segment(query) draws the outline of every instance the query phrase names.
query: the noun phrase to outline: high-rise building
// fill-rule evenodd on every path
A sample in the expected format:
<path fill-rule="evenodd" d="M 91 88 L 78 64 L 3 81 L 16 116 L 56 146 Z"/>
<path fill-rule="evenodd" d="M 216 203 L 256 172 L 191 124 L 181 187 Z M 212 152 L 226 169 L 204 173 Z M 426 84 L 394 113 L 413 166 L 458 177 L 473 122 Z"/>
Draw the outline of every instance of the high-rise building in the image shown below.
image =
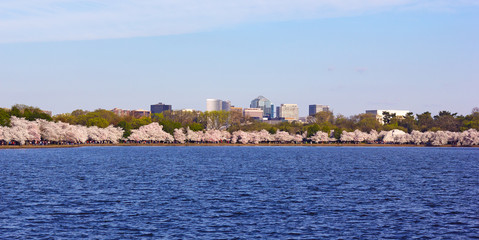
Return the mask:
<path fill-rule="evenodd" d="M 222 101 L 222 110 L 225 111 L 230 111 L 231 107 L 231 103 L 228 99 L 227 101 Z"/>
<path fill-rule="evenodd" d="M 167 105 L 160 102 L 161 103 L 151 105 L 151 114 L 161 113 L 165 111 L 171 111 L 172 109 L 172 105 Z"/>
<path fill-rule="evenodd" d="M 219 99 L 206 99 L 206 111 L 230 111 L 231 106 L 231 102 L 229 101 L 223 101 Z"/>
<path fill-rule="evenodd" d="M 298 120 L 299 118 L 299 109 L 297 104 L 281 104 L 278 108 L 278 117 L 282 119 L 289 120 Z"/>
<path fill-rule="evenodd" d="M 325 105 L 319 105 L 315 104 L 313 105 L 309 105 L 309 116 L 314 116 L 316 113 L 326 111 L 330 111 L 329 108 L 329 106 Z"/>
<path fill-rule="evenodd" d="M 268 99 L 263 96 L 258 96 L 258 97 L 252 100 L 250 106 L 250 108 L 259 108 L 263 110 L 263 117 L 269 119 L 274 118 L 274 106 L 272 102 Z"/>
<path fill-rule="evenodd" d="M 221 111 L 222 109 L 222 101 L 218 99 L 206 99 L 206 111 Z"/>

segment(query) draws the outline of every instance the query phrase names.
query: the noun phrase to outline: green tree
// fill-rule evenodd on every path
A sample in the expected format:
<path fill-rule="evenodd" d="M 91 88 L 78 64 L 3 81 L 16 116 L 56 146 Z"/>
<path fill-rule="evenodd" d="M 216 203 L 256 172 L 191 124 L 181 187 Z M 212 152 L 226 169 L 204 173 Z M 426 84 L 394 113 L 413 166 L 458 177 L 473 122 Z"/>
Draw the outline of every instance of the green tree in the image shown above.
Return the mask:
<path fill-rule="evenodd" d="M 320 127 L 319 125 L 315 123 L 315 124 L 310 125 L 306 127 L 307 135 L 308 138 L 316 134 L 316 132 L 320 131 Z"/>
<path fill-rule="evenodd" d="M 410 133 L 414 130 L 418 130 L 419 128 L 417 125 L 417 121 L 416 121 L 413 113 L 412 112 L 408 112 L 404 118 L 404 119 L 399 120 L 399 126 L 406 128 L 408 133 Z"/>
<path fill-rule="evenodd" d="M 417 118 L 417 124 L 419 129 L 424 132 L 425 131 L 429 130 L 434 127 L 434 120 L 432 117 L 430 112 L 425 112 L 421 114 L 416 114 Z"/>
<path fill-rule="evenodd" d="M 101 128 L 105 128 L 109 126 L 110 123 L 105 119 L 101 117 L 95 117 L 87 120 L 87 122 L 86 126 L 96 126 Z"/>
<path fill-rule="evenodd" d="M 200 115 L 200 121 L 206 129 L 213 129 L 228 128 L 227 124 L 229 119 L 230 113 L 231 112 L 223 111 L 211 111 L 209 112 L 205 112 L 201 114 Z"/>
<path fill-rule="evenodd" d="M 470 115 L 468 115 L 464 118 L 462 122 L 461 131 L 464 131 L 470 129 L 474 129 L 479 130 L 479 108 L 475 107 L 472 111 Z"/>
<path fill-rule="evenodd" d="M 131 121 L 131 125 L 132 129 L 137 129 L 141 127 L 142 126 L 147 125 L 151 123 L 153 123 L 152 122 L 151 118 L 147 117 L 143 117 L 139 118 L 136 118 Z"/>
<path fill-rule="evenodd" d="M 22 111 L 20 109 L 17 105 L 16 105 L 12 106 L 12 107 L 10 111 L 10 116 L 15 116 L 20 118 L 23 117 Z"/>
<path fill-rule="evenodd" d="M 126 138 L 127 138 L 131 135 L 131 131 L 132 127 L 130 123 L 124 120 L 121 120 L 117 125 L 117 127 L 121 127 L 124 131 L 123 137 Z"/>
<path fill-rule="evenodd" d="M 332 112 L 328 111 L 322 111 L 317 113 L 316 113 L 312 119 L 314 123 L 318 124 L 329 123 L 333 123 L 334 121 L 334 115 Z"/>
<path fill-rule="evenodd" d="M 374 130 L 379 131 L 381 128 L 382 127 L 380 122 L 377 120 L 375 115 L 373 114 L 365 114 L 367 113 L 358 115 L 359 116 L 359 120 L 355 125 L 355 129 L 358 129 L 364 132 L 369 132 L 374 129 Z"/>
<path fill-rule="evenodd" d="M 10 124 L 10 114 L 6 109 L 0 108 L 0 126 L 9 126 Z"/>
<path fill-rule="evenodd" d="M 434 116 L 435 127 L 437 127 L 442 130 L 452 131 L 455 132 L 459 131 L 461 123 L 460 119 L 456 119 L 456 117 L 457 113 L 453 113 L 446 111 L 440 111 L 438 115 Z"/>
<path fill-rule="evenodd" d="M 190 130 L 195 131 L 200 131 L 204 130 L 204 128 L 202 124 L 198 123 L 192 123 L 188 124 L 185 126 L 190 128 Z"/>
<path fill-rule="evenodd" d="M 69 113 L 62 113 L 64 114 L 59 114 L 55 116 L 54 116 L 53 120 L 56 122 L 60 121 L 66 123 L 70 123 L 71 125 L 74 121 L 74 116 L 73 116 Z"/>
<path fill-rule="evenodd" d="M 398 120 L 396 119 L 396 115 L 397 114 L 393 113 L 392 114 L 386 111 L 383 111 L 382 116 L 383 114 L 383 121 L 384 125 L 394 124 L 393 120 Z"/>
<path fill-rule="evenodd" d="M 353 131 L 356 123 L 360 119 L 358 115 L 352 116 L 349 118 L 346 117 L 340 114 L 336 116 L 335 121 L 335 126 L 340 129 L 345 130 Z"/>

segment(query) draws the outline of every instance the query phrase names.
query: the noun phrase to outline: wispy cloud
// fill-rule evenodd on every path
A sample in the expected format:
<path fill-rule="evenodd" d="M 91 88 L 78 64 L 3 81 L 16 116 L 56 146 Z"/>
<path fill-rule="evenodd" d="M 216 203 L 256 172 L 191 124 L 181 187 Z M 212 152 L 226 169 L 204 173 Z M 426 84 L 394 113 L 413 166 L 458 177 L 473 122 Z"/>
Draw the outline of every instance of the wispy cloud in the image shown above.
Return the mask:
<path fill-rule="evenodd" d="M 100 0 L 1 0 L 0 5 L 0 42 L 56 41 L 138 37 L 145 36 L 156 36 L 188 33 L 208 30 L 243 23 L 262 21 L 270 21 L 347 16 L 379 11 L 387 11 L 400 8 L 431 7 L 453 7 L 459 4 L 464 5 L 477 4 L 477 1 L 411 0 L 239 0 Z"/>

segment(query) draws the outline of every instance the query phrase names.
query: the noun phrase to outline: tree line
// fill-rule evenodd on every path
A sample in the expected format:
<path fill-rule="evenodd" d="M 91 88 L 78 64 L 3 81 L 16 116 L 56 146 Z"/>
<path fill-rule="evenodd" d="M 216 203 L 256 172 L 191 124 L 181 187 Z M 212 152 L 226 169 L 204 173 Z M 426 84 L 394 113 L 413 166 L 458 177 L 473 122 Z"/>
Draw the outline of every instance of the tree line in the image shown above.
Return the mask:
<path fill-rule="evenodd" d="M 343 131 L 339 139 L 333 138 L 331 133 L 319 131 L 307 138 L 307 132 L 301 134 L 292 134 L 279 130 L 273 134 L 265 130 L 247 132 L 240 130 L 231 133 L 225 130 L 210 129 L 203 131 L 193 131 L 189 128 L 175 128 L 173 134 L 165 132 L 162 125 L 157 122 L 142 126 L 138 129 L 134 129 L 128 138 L 123 137 L 124 129 L 111 125 L 105 128 L 94 126 L 88 127 L 80 125 L 73 125 L 59 121 L 55 122 L 42 119 L 31 121 L 13 116 L 9 119 L 11 126 L 7 127 L 0 126 L 0 145 L 49 145 L 110 144 L 124 143 L 145 144 L 153 144 L 157 143 L 166 144 L 207 144 L 211 143 L 234 144 L 326 144 L 336 143 L 341 144 L 355 143 L 380 144 L 408 144 L 438 146 L 450 144 L 456 146 L 479 146 L 479 131 L 472 129 L 461 132 L 440 131 L 434 132 L 428 131 L 424 133 L 414 130 L 410 134 L 398 129 L 378 132 L 372 129 L 369 133 L 358 130 L 351 132 Z"/>
<path fill-rule="evenodd" d="M 357 130 L 364 132 L 377 131 L 388 131 L 396 129 L 409 133 L 416 131 L 425 132 L 430 131 L 434 132 L 439 131 L 461 132 L 471 129 L 479 130 L 479 108 L 474 108 L 470 114 L 464 116 L 446 111 L 440 111 L 437 115 L 433 115 L 429 112 L 418 114 L 408 113 L 404 118 L 390 113 L 384 113 L 383 124 L 372 114 L 359 114 L 348 117 L 340 114 L 336 115 L 332 112 L 320 112 L 313 116 L 308 117 L 305 124 L 297 121 L 272 124 L 243 117 L 241 113 L 220 111 L 205 112 L 169 111 L 147 117 L 136 118 L 132 116 L 119 116 L 109 110 L 99 109 L 94 111 L 76 110 L 70 113 L 59 114 L 52 117 L 38 108 L 25 105 L 15 105 L 8 109 L 0 109 L 0 126 L 10 126 L 10 118 L 13 116 L 31 121 L 38 119 L 43 119 L 47 121 L 62 122 L 74 125 L 80 125 L 90 127 L 106 128 L 111 125 L 122 128 L 124 132 L 123 137 L 128 138 L 134 129 L 156 122 L 163 127 L 164 131 L 170 134 L 174 134 L 175 129 L 189 129 L 193 131 L 202 131 L 208 129 L 226 130 L 231 133 L 238 131 L 256 131 L 267 130 L 271 135 L 279 131 L 286 132 L 290 134 L 306 134 L 309 138 L 319 131 L 327 133 L 333 133 L 334 138 L 340 139 L 342 133 Z"/>

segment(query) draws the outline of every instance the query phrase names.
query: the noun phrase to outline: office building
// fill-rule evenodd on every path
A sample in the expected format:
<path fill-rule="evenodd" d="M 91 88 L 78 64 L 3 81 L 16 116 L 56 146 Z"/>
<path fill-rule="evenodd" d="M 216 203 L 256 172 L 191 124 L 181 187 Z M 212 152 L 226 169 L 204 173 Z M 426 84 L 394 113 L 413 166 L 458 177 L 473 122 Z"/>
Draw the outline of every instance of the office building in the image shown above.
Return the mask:
<path fill-rule="evenodd" d="M 329 106 L 325 105 L 319 105 L 315 104 L 313 105 L 309 105 L 309 116 L 314 116 L 316 113 L 326 111 L 330 111 L 329 108 Z"/>
<path fill-rule="evenodd" d="M 278 112 L 278 118 L 290 121 L 298 120 L 299 118 L 299 109 L 297 104 L 282 104 L 277 108 Z"/>
<path fill-rule="evenodd" d="M 206 99 L 206 111 L 230 111 L 231 106 L 231 102 L 229 101 L 223 101 L 219 99 Z"/>
<path fill-rule="evenodd" d="M 250 108 L 259 108 L 263 110 L 263 118 L 267 118 L 269 119 L 274 118 L 274 106 L 272 102 L 268 99 L 263 96 L 258 96 L 258 97 L 252 100 L 250 106 Z"/>
<path fill-rule="evenodd" d="M 260 108 L 245 108 L 244 110 L 244 114 L 245 118 L 253 118 L 262 120 L 261 119 L 263 118 L 264 114 L 263 110 Z"/>
<path fill-rule="evenodd" d="M 150 116 L 151 112 L 146 110 L 140 109 L 136 110 L 131 111 L 131 113 L 135 118 L 148 117 Z"/>
<path fill-rule="evenodd" d="M 226 111 L 230 111 L 231 107 L 231 103 L 228 99 L 227 101 L 222 101 L 222 109 L 220 110 Z"/>
<path fill-rule="evenodd" d="M 151 110 L 151 114 L 157 114 L 161 113 L 165 111 L 170 111 L 172 110 L 172 106 L 171 105 L 167 105 L 160 102 L 161 103 L 151 105 L 150 110 Z"/>

